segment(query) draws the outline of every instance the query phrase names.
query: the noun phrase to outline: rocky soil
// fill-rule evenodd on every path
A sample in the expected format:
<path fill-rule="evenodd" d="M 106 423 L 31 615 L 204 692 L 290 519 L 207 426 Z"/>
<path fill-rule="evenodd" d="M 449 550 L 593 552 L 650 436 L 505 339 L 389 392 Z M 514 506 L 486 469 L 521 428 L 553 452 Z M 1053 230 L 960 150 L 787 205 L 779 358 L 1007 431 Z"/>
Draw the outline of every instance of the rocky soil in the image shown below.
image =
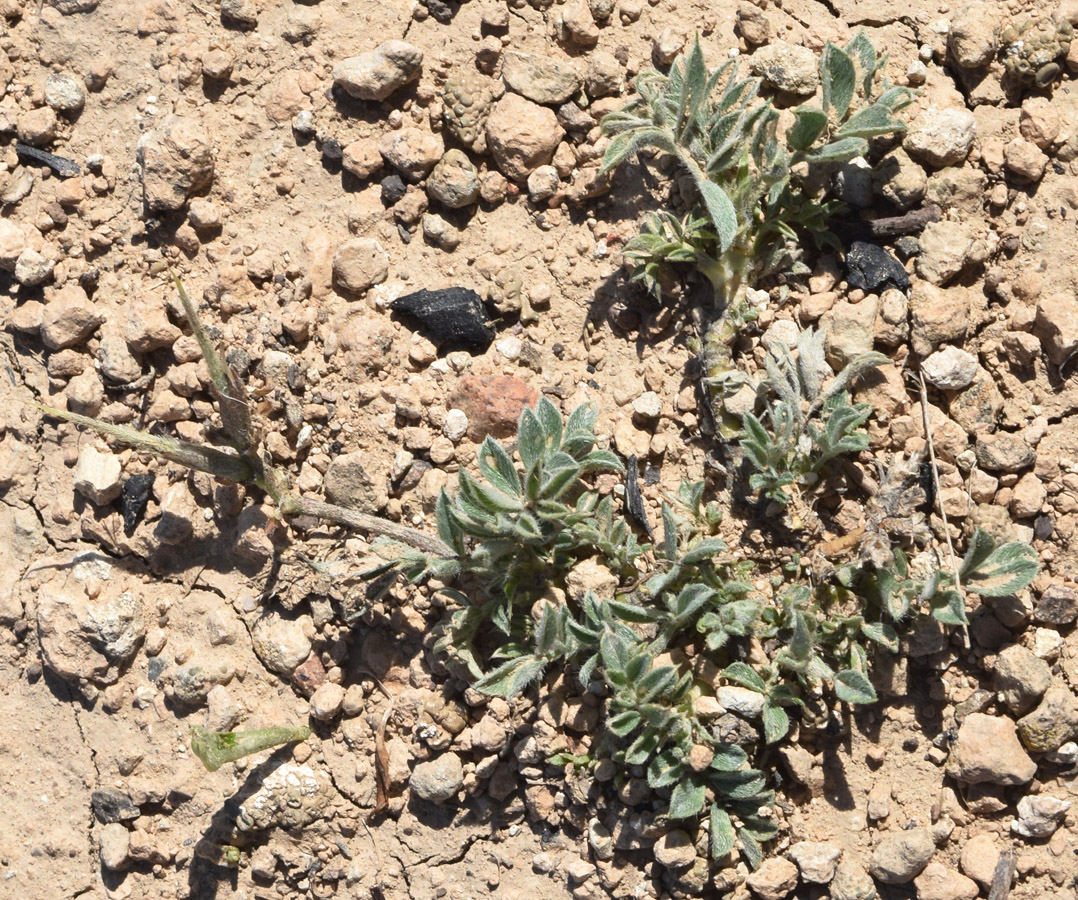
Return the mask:
<path fill-rule="evenodd" d="M 1078 896 L 1078 631 L 1078 412 L 1075 218 L 1078 212 L 1078 3 L 794 0 L 704 4 L 681 0 L 387 0 L 383 1 L 0 0 L 0 323 L 0 740 L 6 820 L 0 832 L 0 896 L 31 898 L 567 898 L 691 897 L 965 900 Z M 957 539 L 977 527 L 1034 543 L 1044 567 L 1031 591 L 971 608 L 970 639 L 918 627 L 877 675 L 880 705 L 833 719 L 772 754 L 782 832 L 764 866 L 709 869 L 688 835 L 657 819 L 643 773 L 551 767 L 552 753 L 586 753 L 599 712 L 596 699 L 565 681 L 512 703 L 484 698 L 448 673 L 432 644 L 448 603 L 435 584 L 397 589 L 374 604 L 346 577 L 369 548 L 366 539 L 307 521 L 285 530 L 255 496 L 45 419 L 32 401 L 199 441 L 218 425 L 204 367 L 167 275 L 173 266 L 252 389 L 272 430 L 266 446 L 301 491 L 431 530 L 434 500 L 489 434 L 511 438 L 520 409 L 545 394 L 564 408 L 598 403 L 600 432 L 620 455 L 640 458 L 649 516 L 684 477 L 701 478 L 713 440 L 698 406 L 685 316 L 627 284 L 619 253 L 647 208 L 680 199 L 662 159 L 600 177 L 601 115 L 623 104 L 640 69 L 668 65 L 696 30 L 712 62 L 737 54 L 786 97 L 815 93 L 816 53 L 862 28 L 888 56 L 891 81 L 918 88 L 907 131 L 834 175 L 855 224 L 925 209 L 924 229 L 883 241 L 901 263 L 889 282 L 860 286 L 851 258 L 816 257 L 811 278 L 772 286 L 757 327 L 738 347 L 747 370 L 759 368 L 762 343 L 819 322 L 834 365 L 875 346 L 894 361 L 858 394 L 876 408 L 860 473 L 925 446 L 920 399 L 909 372 L 924 373 L 944 507 Z M 494 338 L 466 349 L 439 346 L 389 304 L 419 289 L 473 289 L 494 317 Z M 314 728 L 311 741 L 207 774 L 187 748 L 190 725 L 221 729 L 298 723 Z M 375 746 L 384 727 L 389 801 L 377 815 Z M 834 521 L 857 527 L 859 499 L 832 496 Z M 727 724 L 756 737 L 752 712 Z"/>

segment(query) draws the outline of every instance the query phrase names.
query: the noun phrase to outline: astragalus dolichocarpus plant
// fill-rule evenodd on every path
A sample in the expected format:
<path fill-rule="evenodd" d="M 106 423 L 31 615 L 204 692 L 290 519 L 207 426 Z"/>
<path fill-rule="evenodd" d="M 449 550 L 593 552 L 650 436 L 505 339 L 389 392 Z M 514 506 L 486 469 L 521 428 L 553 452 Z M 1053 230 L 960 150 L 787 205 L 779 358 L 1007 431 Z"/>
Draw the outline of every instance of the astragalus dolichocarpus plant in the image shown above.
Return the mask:
<path fill-rule="evenodd" d="M 732 368 L 729 345 L 755 312 L 745 293 L 762 276 L 788 267 L 797 255 L 796 243 L 807 235 L 819 242 L 828 238 L 827 220 L 838 204 L 809 195 L 803 186 L 813 167 L 845 162 L 867 153 L 869 138 L 903 131 L 904 127 L 894 114 L 912 100 L 908 89 L 889 86 L 880 74 L 885 61 L 861 31 L 843 48 L 827 43 L 820 60 L 821 102 L 805 102 L 791 110 L 792 123 L 780 132 L 780 111 L 761 95 L 761 78 L 740 78 L 736 59 L 712 70 L 707 67 L 698 37 L 689 51 L 676 59 L 667 75 L 649 68 L 634 81 L 638 96 L 602 120 L 602 129 L 611 136 L 601 167 L 608 172 L 642 148 L 651 148 L 671 155 L 690 176 L 696 193 L 685 216 L 664 210 L 647 215 L 641 233 L 627 244 L 625 254 L 633 263 L 633 276 L 657 291 L 671 263 L 691 263 L 710 281 L 714 295 L 713 308 L 697 312 L 707 379 L 717 388 Z"/>
<path fill-rule="evenodd" d="M 292 490 L 285 472 L 269 462 L 269 455 L 261 444 L 266 431 L 254 413 L 247 391 L 234 370 L 230 368 L 204 328 L 196 308 L 176 276 L 174 281 L 189 324 L 198 342 L 210 374 L 212 388 L 222 422 L 224 447 L 197 444 L 112 423 L 39 404 L 46 414 L 88 429 L 135 449 L 230 482 L 253 485 L 272 497 L 280 517 L 312 516 L 381 536 L 428 554 L 452 556 L 453 550 L 436 537 L 382 518 L 299 495 Z"/>

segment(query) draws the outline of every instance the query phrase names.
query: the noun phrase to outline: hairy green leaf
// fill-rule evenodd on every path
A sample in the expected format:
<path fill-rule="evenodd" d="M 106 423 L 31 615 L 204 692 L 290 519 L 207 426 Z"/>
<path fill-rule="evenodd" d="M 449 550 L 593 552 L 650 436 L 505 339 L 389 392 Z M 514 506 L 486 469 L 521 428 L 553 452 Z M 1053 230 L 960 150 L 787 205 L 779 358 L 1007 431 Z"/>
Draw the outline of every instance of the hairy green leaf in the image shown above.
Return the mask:
<path fill-rule="evenodd" d="M 877 699 L 876 692 L 868 678 L 862 673 L 852 669 L 847 669 L 836 673 L 834 680 L 835 695 L 844 702 L 860 705 L 865 705 L 875 703 Z"/>
<path fill-rule="evenodd" d="M 706 797 L 706 786 L 702 783 L 698 783 L 690 777 L 686 777 L 677 783 L 671 793 L 668 809 L 668 814 L 671 819 L 684 819 L 693 817 L 699 814 L 704 805 Z"/>

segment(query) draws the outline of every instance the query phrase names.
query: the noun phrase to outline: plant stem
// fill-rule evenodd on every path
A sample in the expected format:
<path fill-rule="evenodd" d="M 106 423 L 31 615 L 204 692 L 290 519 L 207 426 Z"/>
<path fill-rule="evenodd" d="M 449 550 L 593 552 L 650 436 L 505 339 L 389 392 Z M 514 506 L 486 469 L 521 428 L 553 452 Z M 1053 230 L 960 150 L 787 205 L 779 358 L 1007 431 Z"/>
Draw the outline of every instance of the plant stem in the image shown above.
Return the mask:
<path fill-rule="evenodd" d="M 212 447 L 196 445 L 166 437 L 151 434 L 41 404 L 33 404 L 47 414 L 112 438 L 141 451 L 149 452 L 186 467 L 211 474 L 222 479 L 238 483 L 245 483 L 255 477 L 255 471 L 246 458 Z"/>
<path fill-rule="evenodd" d="M 279 499 L 279 512 L 285 517 L 307 515 L 331 521 L 344 526 L 382 535 L 408 545 L 428 554 L 444 558 L 455 558 L 455 552 L 439 538 L 398 523 L 322 501 L 287 494 Z"/>

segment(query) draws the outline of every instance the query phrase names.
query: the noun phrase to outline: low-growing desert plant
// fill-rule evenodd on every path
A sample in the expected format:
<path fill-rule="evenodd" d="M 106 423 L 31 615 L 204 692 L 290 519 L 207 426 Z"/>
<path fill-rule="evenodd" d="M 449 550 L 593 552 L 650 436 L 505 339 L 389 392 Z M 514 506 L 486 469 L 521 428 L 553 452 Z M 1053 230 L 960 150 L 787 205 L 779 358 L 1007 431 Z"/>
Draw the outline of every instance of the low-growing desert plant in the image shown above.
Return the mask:
<path fill-rule="evenodd" d="M 609 172 L 640 149 L 651 148 L 671 155 L 690 176 L 697 196 L 688 198 L 689 210 L 682 217 L 666 210 L 647 214 L 641 233 L 626 245 L 625 254 L 633 266 L 633 275 L 658 293 L 671 263 L 691 263 L 713 287 L 713 308 L 698 311 L 702 358 L 708 379 L 721 400 L 724 380 L 733 367 L 729 346 L 755 312 L 746 292 L 764 275 L 790 268 L 800 255 L 799 243 L 806 235 L 818 243 L 835 243 L 828 230 L 828 220 L 839 205 L 806 189 L 813 169 L 847 161 L 867 153 L 868 139 L 905 130 L 895 114 L 913 98 L 906 88 L 888 86 L 881 73 L 885 62 L 862 30 L 842 49 L 828 42 L 820 58 L 821 106 L 806 102 L 792 108 L 790 125 L 780 135 L 780 111 L 761 95 L 761 78 L 740 78 L 736 59 L 710 71 L 697 37 L 689 51 L 676 59 L 667 75 L 650 68 L 635 78 L 636 98 L 603 118 L 602 129 L 613 136 L 603 156 L 602 169 Z"/>
<path fill-rule="evenodd" d="M 800 489 L 816 484 L 824 467 L 839 457 L 855 454 L 868 448 L 868 436 L 861 428 L 872 412 L 871 404 L 850 402 L 849 389 L 860 375 L 888 361 L 887 357 L 877 352 L 867 352 L 850 361 L 838 375 L 825 384 L 824 378 L 832 372 L 824 357 L 825 332 L 809 328 L 801 332 L 797 344 L 796 360 L 786 343 L 774 342 L 768 347 L 765 362 L 766 376 L 760 388 L 774 397 L 768 403 L 764 418 L 768 427 L 751 410 L 742 416 L 744 434 L 739 444 L 755 471 L 750 475 L 750 486 L 771 500 L 785 505 L 791 498 L 786 488 Z"/>
<path fill-rule="evenodd" d="M 918 579 L 898 545 L 861 555 L 819 579 L 794 559 L 780 572 L 734 552 L 718 537 L 723 517 L 701 483 L 686 483 L 662 506 L 662 539 L 654 546 L 638 541 L 626 516 L 594 481 L 597 474 L 625 471 L 615 453 L 597 446 L 595 407 L 577 407 L 565 419 L 548 398 L 521 413 L 515 454 L 489 437 L 478 450 L 476 475 L 463 470 L 456 493 L 441 492 L 436 505 L 437 536 L 294 494 L 283 471 L 269 464 L 261 450 L 262 432 L 237 376 L 227 370 L 181 286 L 180 297 L 208 361 L 228 446 L 201 446 L 47 408 L 46 412 L 193 469 L 262 487 L 283 515 L 315 515 L 378 535 L 386 562 L 363 574 L 373 577 L 400 572 L 413 579 L 457 580 L 443 592 L 455 605 L 436 645 L 481 692 L 512 698 L 556 673 L 601 698 L 603 713 L 586 758 L 561 756 L 558 760 L 579 765 L 605 758 L 644 769 L 648 783 L 665 801 L 665 815 L 687 827 L 706 822 L 711 856 L 720 861 L 737 848 L 753 867 L 762 862 L 763 844 L 777 833 L 767 773 L 751 766 L 754 740 L 741 747 L 718 735 L 708 698 L 725 683 L 758 692 L 763 744 L 784 739 L 799 708 L 819 717 L 833 702 L 870 703 L 872 647 L 897 653 L 900 631 L 913 616 L 926 613 L 947 624 L 965 624 L 964 589 L 995 597 L 1027 586 L 1038 569 L 1032 547 L 1014 542 L 997 548 L 985 532 L 975 532 L 956 578 L 933 568 Z M 781 490 L 820 470 L 831 459 L 863 449 L 864 405 L 850 406 L 845 390 L 856 375 L 880 361 L 868 353 L 827 383 L 820 333 L 805 332 L 796 359 L 782 346 L 771 350 L 765 388 L 775 393 L 767 414 L 749 419 L 743 444 L 761 479 L 754 486 L 781 501 Z M 191 746 L 210 771 L 247 753 L 307 737 L 307 727 L 220 734 L 194 729 Z M 602 593 L 572 587 L 571 573 L 586 565 L 610 574 Z M 888 542 L 886 530 L 876 529 L 875 540 Z"/>

